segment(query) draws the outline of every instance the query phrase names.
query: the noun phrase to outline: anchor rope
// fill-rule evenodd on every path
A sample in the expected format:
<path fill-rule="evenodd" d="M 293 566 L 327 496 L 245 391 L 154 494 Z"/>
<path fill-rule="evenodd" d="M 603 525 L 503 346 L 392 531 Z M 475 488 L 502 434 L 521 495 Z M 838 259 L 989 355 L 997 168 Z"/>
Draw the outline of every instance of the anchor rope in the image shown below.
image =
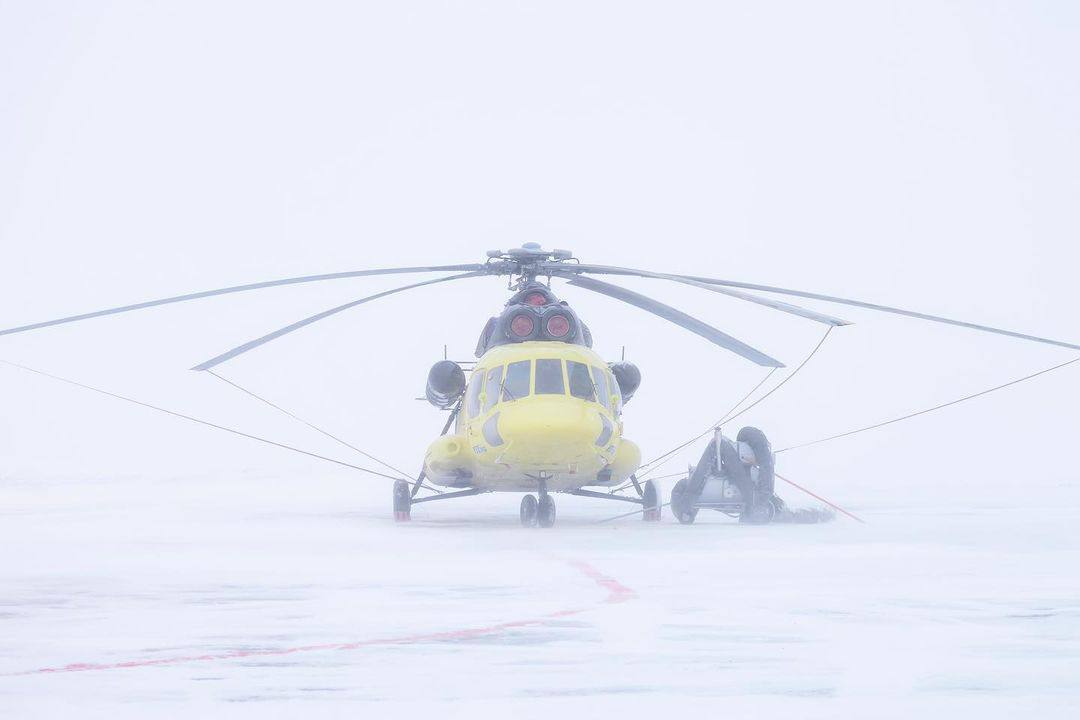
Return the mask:
<path fill-rule="evenodd" d="M 646 463 L 639 469 L 638 480 L 642 479 L 665 465 L 673 459 L 675 453 L 702 438 L 716 427 L 726 421 L 727 416 L 732 413 L 755 392 L 776 372 L 777 368 L 773 368 L 725 414 L 722 420 L 703 433 L 687 441 Z M 662 478 L 651 478 L 655 480 Z M 630 486 L 624 485 L 623 488 Z"/>
<path fill-rule="evenodd" d="M 408 474 L 348 442 L 300 417 L 290 411 L 231 380 L 219 374 L 210 368 L 206 372 L 223 382 L 278 411 L 346 447 L 398 474 L 410 482 L 415 481 Z"/>
<path fill-rule="evenodd" d="M 152 410 L 201 425 L 307 456 L 366 473 L 395 481 L 399 478 L 368 468 L 360 466 L 255 435 L 229 427 L 171 410 L 116 393 L 6 360 L 0 359 L 0 363 L 28 372 Z"/>
<path fill-rule="evenodd" d="M 870 425 L 811 441 L 791 446 L 775 451 L 777 454 L 807 447 L 854 435 L 883 427 L 933 412 L 1007 388 L 1071 365 L 1080 361 L 1080 356 L 1073 359 L 1010 381 L 999 385 L 921 410 Z"/>
<path fill-rule="evenodd" d="M 696 442 L 712 432 L 718 427 L 739 417 L 755 407 L 776 392 L 797 375 L 817 354 L 833 330 L 831 325 L 810 353 L 804 358 L 802 362 L 771 389 L 755 401 L 737 413 L 731 415 L 736 409 L 771 377 L 776 368 L 774 369 L 717 422 L 701 433 L 652 460 L 644 466 L 649 468 L 637 476 L 639 480 L 664 464 L 656 465 L 658 461 L 669 459 L 677 452 Z"/>

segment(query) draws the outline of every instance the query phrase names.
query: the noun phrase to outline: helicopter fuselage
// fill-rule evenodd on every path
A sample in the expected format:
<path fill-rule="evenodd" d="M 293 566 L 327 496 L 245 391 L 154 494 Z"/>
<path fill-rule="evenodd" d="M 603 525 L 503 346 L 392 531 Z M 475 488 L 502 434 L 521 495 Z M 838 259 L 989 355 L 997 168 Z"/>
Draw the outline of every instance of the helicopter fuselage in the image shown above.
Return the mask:
<path fill-rule="evenodd" d="M 577 489 L 589 485 L 611 485 L 625 481 L 641 465 L 638 445 L 623 437 L 621 415 L 623 401 L 616 379 L 602 358 L 586 346 L 554 341 L 531 341 L 493 347 L 481 356 L 473 369 L 453 431 L 431 443 L 423 462 L 428 480 L 444 486 L 485 490 L 530 491 L 543 487 L 553 491 Z"/>

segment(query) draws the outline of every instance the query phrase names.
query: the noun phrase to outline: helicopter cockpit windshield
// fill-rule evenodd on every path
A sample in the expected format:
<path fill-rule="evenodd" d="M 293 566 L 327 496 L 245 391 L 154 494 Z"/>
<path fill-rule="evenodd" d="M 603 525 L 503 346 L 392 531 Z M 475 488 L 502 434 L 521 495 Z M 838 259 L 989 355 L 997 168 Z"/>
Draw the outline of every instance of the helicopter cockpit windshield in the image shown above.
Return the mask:
<path fill-rule="evenodd" d="M 509 402 L 526 397 L 530 394 L 531 380 L 531 360 L 523 360 L 522 361 L 512 362 L 507 365 L 506 376 L 502 386 L 502 402 Z"/>
<path fill-rule="evenodd" d="M 567 373 L 569 384 L 569 391 L 572 396 L 588 401 L 596 401 L 597 397 L 596 389 L 594 385 L 589 366 L 583 363 L 575 361 L 567 361 Z"/>
<path fill-rule="evenodd" d="M 535 364 L 535 394 L 540 395 L 554 394 L 559 395 L 565 394 L 565 386 L 563 376 L 563 362 L 559 359 L 536 359 Z"/>
<path fill-rule="evenodd" d="M 533 396 L 568 396 L 600 405 L 610 412 L 618 414 L 622 404 L 619 397 L 619 386 L 609 370 L 577 361 L 554 358 L 541 358 L 534 360 L 523 360 L 474 371 L 465 394 L 465 414 L 471 419 L 489 411 L 498 404 L 518 401 Z"/>

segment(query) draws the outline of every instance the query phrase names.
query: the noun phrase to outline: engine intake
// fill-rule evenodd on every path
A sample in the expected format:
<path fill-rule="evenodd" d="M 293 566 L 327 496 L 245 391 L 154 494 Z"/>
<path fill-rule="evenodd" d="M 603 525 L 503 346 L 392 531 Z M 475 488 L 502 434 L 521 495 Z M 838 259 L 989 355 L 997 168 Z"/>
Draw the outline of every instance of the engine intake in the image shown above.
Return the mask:
<path fill-rule="evenodd" d="M 456 362 L 446 360 L 436 362 L 429 371 L 425 393 L 428 400 L 431 404 L 441 409 L 447 409 L 453 406 L 460 398 L 465 391 L 466 381 L 464 371 Z"/>
<path fill-rule="evenodd" d="M 618 384 L 624 403 L 630 400 L 640 385 L 642 377 L 639 368 L 633 363 L 626 361 L 620 361 L 618 362 L 610 363 L 609 366 Z"/>

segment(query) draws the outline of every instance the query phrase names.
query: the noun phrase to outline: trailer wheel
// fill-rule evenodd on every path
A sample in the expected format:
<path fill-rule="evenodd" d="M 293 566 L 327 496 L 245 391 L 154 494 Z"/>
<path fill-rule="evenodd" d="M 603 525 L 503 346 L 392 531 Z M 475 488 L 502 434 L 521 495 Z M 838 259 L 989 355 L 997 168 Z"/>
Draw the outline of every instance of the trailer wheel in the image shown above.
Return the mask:
<path fill-rule="evenodd" d="M 759 471 L 757 486 L 758 493 L 765 497 L 770 497 L 774 494 L 775 482 L 775 459 L 770 442 L 764 432 L 754 427 L 748 426 L 741 429 L 737 436 L 737 441 L 746 443 L 753 449 Z"/>
<path fill-rule="evenodd" d="M 776 512 L 776 507 L 769 496 L 764 498 L 758 498 L 750 507 L 743 510 L 739 517 L 740 522 L 752 524 L 768 524 L 774 519 Z"/>
<path fill-rule="evenodd" d="M 695 520 L 697 515 L 698 509 L 689 506 L 687 495 L 687 479 L 681 479 L 676 483 L 672 489 L 670 499 L 670 505 L 672 512 L 680 524 L 692 524 Z"/>

